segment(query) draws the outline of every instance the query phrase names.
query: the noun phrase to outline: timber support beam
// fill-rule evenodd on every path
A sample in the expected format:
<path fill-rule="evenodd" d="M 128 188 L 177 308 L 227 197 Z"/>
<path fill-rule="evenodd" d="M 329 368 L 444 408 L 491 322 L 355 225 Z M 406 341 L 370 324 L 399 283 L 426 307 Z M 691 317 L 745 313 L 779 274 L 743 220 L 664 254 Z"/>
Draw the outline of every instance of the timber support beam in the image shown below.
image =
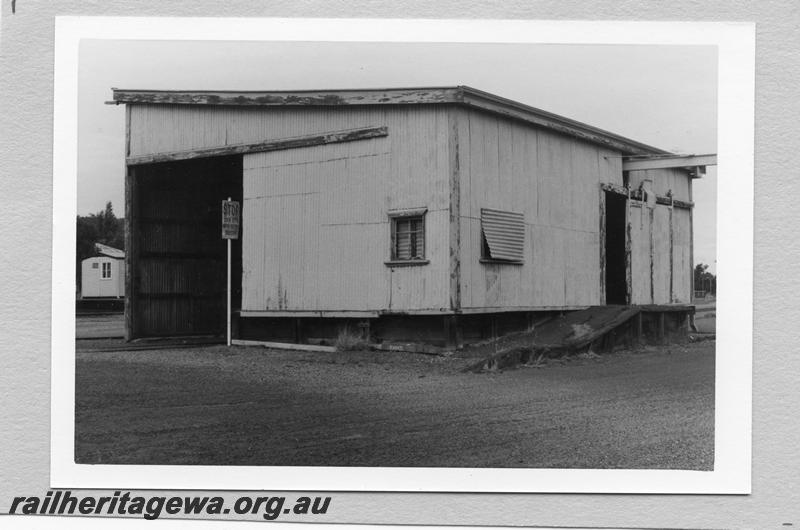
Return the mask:
<path fill-rule="evenodd" d="M 614 184 L 606 183 L 602 183 L 600 188 L 604 191 L 615 193 L 619 195 L 628 196 L 633 200 L 641 200 L 641 192 L 637 190 L 629 194 L 628 188 Z M 678 200 L 668 196 L 656 196 L 656 204 L 671 206 L 677 208 L 688 209 L 692 209 L 695 204 L 691 201 L 686 201 Z"/>
<path fill-rule="evenodd" d="M 248 154 L 253 153 L 283 150 L 363 140 L 388 136 L 388 127 L 382 126 L 336 131 L 325 133 L 270 140 L 248 144 L 237 144 L 208 148 L 159 153 L 137 156 L 128 156 L 127 161 L 128 166 L 204 158 Z"/>

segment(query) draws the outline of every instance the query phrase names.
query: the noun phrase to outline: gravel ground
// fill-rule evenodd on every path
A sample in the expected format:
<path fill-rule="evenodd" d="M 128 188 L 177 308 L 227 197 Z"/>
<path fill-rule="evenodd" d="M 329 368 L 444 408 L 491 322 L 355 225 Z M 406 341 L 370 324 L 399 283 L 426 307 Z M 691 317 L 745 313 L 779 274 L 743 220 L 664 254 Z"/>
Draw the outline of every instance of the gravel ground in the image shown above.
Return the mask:
<path fill-rule="evenodd" d="M 705 333 L 716 333 L 716 318 L 715 313 L 711 312 L 706 313 L 699 313 L 695 318 L 695 325 L 698 332 Z"/>
<path fill-rule="evenodd" d="M 124 337 L 124 315 L 120 314 L 81 314 L 76 316 L 76 339 L 101 338 Z"/>
<path fill-rule="evenodd" d="M 76 370 L 76 460 L 81 463 L 273 465 L 687 469 L 713 469 L 714 377 L 714 341 L 550 362 L 542 366 L 487 373 L 462 373 L 468 359 L 384 352 L 311 353 L 224 346 L 142 351 L 85 351 L 80 340 Z"/>

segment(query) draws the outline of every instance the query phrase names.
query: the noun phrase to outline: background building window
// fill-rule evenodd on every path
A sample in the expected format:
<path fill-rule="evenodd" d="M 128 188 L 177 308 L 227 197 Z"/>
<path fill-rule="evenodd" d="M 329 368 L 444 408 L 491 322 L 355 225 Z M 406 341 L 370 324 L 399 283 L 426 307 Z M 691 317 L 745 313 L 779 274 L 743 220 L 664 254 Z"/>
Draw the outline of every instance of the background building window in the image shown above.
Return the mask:
<path fill-rule="evenodd" d="M 101 275 L 101 279 L 111 279 L 112 276 L 111 265 L 113 265 L 109 262 L 103 262 L 102 264 Z"/>
<path fill-rule="evenodd" d="M 391 261 L 425 261 L 425 215 L 426 209 L 416 209 L 390 212 L 391 228 Z"/>

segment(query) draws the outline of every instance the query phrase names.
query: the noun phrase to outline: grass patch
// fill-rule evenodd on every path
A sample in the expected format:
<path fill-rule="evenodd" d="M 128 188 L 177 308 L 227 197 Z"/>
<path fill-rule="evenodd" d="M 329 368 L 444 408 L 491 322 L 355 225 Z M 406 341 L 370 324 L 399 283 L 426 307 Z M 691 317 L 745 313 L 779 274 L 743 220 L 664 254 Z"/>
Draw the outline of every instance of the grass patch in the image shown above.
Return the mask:
<path fill-rule="evenodd" d="M 346 326 L 340 330 L 333 345 L 337 351 L 360 351 L 367 350 L 369 346 L 369 343 L 360 330 L 353 330 L 348 326 Z"/>

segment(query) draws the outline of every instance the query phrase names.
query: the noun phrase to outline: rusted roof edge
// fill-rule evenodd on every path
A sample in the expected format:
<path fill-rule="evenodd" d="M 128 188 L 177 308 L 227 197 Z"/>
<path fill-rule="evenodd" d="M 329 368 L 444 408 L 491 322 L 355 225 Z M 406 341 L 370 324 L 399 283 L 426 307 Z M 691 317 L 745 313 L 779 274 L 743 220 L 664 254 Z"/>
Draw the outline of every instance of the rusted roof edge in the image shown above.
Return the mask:
<path fill-rule="evenodd" d="M 486 92 L 466 86 L 439 87 L 311 90 L 273 91 L 196 91 L 174 90 L 134 90 L 113 88 L 113 101 L 109 104 L 148 104 L 246 106 L 312 106 L 458 104 L 526 122 L 534 125 L 616 150 L 628 155 L 657 154 L 669 154 L 669 152 L 616 134 L 602 129 Z"/>

